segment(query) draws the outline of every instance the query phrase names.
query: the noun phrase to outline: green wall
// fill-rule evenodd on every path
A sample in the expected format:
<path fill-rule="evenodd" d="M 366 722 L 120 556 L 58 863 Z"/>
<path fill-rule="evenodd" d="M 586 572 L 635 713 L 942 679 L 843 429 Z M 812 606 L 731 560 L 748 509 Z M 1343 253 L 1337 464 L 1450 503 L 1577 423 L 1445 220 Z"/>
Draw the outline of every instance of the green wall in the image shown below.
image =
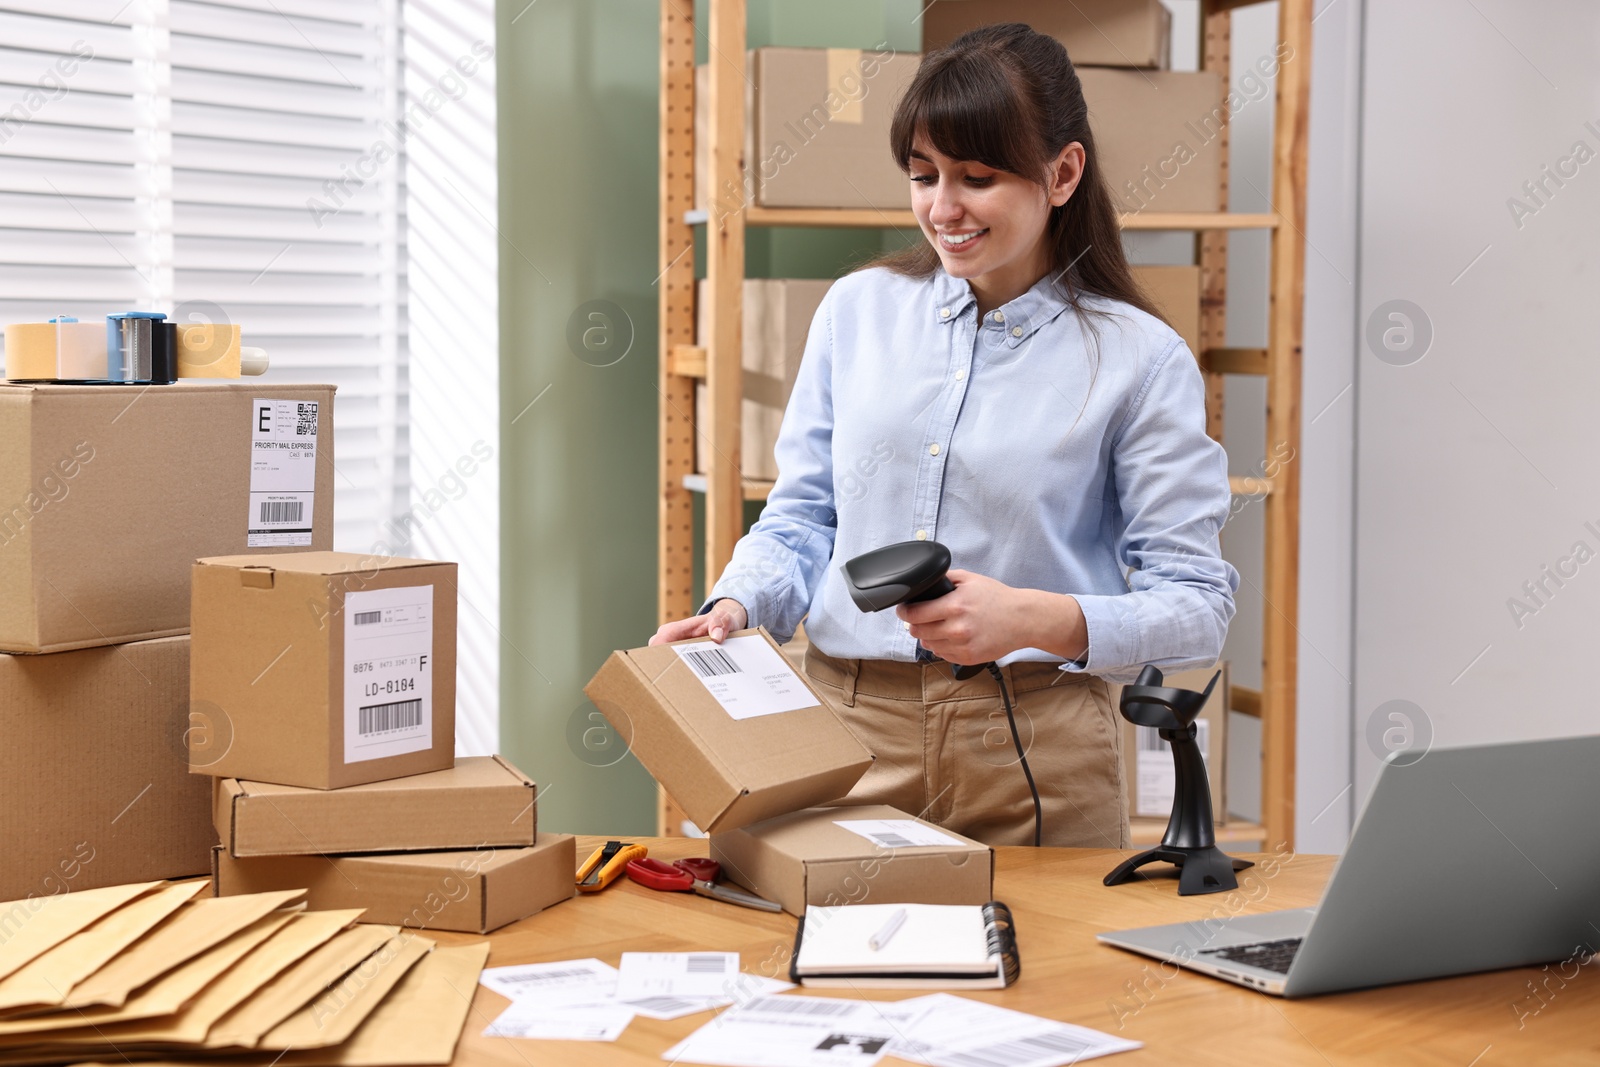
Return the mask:
<path fill-rule="evenodd" d="M 655 830 L 655 787 L 647 773 L 603 728 L 581 689 L 613 649 L 643 645 L 656 628 L 657 301 L 658 3 L 647 0 L 513 0 L 498 7 L 502 462 L 501 749 L 540 783 L 539 817 L 542 828 L 579 833 L 648 834 Z M 749 45 L 918 49 L 917 0 L 750 0 Z M 899 239 L 873 231 L 751 231 L 747 250 L 750 276 L 831 277 Z M 568 336 L 587 327 L 613 354 L 579 360 Z M 695 15 L 706 27 L 706 0 L 698 0 Z"/>

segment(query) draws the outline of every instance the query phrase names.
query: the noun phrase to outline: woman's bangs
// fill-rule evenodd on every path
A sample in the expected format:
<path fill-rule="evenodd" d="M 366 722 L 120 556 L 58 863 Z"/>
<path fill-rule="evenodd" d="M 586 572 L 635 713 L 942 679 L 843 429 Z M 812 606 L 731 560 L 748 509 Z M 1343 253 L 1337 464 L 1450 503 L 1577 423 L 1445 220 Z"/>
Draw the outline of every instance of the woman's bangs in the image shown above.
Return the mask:
<path fill-rule="evenodd" d="M 946 67 L 929 79 L 915 83 L 895 116 L 891 137 L 897 161 L 903 170 L 908 170 L 914 143 L 921 136 L 940 153 L 952 159 L 976 162 L 988 167 L 1027 176 L 1035 170 L 1024 131 L 1026 125 L 1017 118 L 1028 111 L 1001 70 L 968 62 Z"/>

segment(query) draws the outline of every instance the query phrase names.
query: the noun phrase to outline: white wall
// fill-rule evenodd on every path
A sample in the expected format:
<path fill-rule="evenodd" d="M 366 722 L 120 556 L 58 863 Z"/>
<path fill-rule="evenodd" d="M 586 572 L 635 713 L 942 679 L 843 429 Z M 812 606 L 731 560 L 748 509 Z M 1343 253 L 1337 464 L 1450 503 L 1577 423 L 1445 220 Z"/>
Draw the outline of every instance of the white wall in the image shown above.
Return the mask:
<path fill-rule="evenodd" d="M 496 26 L 491 0 L 405 0 L 405 95 L 421 107 L 410 113 L 406 172 L 410 341 L 410 510 L 386 530 L 386 543 L 395 554 L 458 562 L 457 753 L 464 756 L 498 752 L 500 735 L 500 424 Z"/>
<path fill-rule="evenodd" d="M 1600 227 L 1600 6 L 1581 0 L 1546 0 L 1535 16 L 1510 0 L 1368 4 L 1366 12 L 1359 277 L 1361 323 L 1389 300 L 1408 300 L 1422 310 L 1415 326 L 1431 325 L 1432 344 L 1418 361 L 1400 367 L 1383 361 L 1361 340 L 1356 389 L 1358 408 L 1354 745 L 1359 793 L 1370 783 L 1379 759 L 1366 737 L 1369 722 L 1391 727 L 1389 700 L 1414 703 L 1410 719 L 1439 745 L 1595 732 L 1593 704 L 1567 695 L 1557 679 L 1590 673 L 1600 613 L 1600 537 L 1600 499 L 1594 474 L 1596 406 L 1600 383 L 1593 319 Z M 1573 164 L 1534 201 L 1522 188 L 1578 149 L 1589 163 Z M 1584 562 L 1565 565 L 1572 577 L 1546 581 L 1536 601 L 1523 590 L 1582 544 Z M 1508 203 L 1514 197 L 1533 209 L 1518 221 Z M 1529 608 L 1520 620 L 1513 617 L 1513 597 Z"/>

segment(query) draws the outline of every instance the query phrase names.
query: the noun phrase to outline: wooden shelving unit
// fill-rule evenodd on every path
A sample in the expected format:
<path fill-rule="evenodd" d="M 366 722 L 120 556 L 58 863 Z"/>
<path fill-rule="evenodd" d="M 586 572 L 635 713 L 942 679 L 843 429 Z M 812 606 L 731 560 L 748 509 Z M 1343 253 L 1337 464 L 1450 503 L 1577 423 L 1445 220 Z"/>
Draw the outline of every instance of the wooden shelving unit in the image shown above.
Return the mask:
<path fill-rule="evenodd" d="M 1227 126 L 1221 134 L 1222 174 L 1216 213 L 1140 213 L 1121 217 L 1125 230 L 1194 232 L 1202 280 L 1201 365 L 1207 384 L 1208 432 L 1220 441 L 1223 427 L 1223 381 L 1225 374 L 1263 375 L 1267 390 L 1265 455 L 1288 458 L 1268 477 L 1230 478 L 1234 494 L 1262 498 L 1265 515 L 1262 688 L 1234 687 L 1233 710 L 1258 717 L 1262 724 L 1262 822 L 1218 826 L 1219 840 L 1292 846 L 1294 840 L 1301 381 L 1307 134 L 1312 0 L 1279 0 L 1279 43 L 1293 50 L 1278 70 L 1270 213 L 1228 213 Z M 745 208 L 713 222 L 694 208 L 694 28 L 692 4 L 662 0 L 660 127 L 660 482 L 658 601 L 661 622 L 685 617 L 699 606 L 693 599 L 693 493 L 705 496 L 705 574 L 712 581 L 726 565 L 743 530 L 744 502 L 764 499 L 772 484 L 740 475 L 741 309 L 746 227 L 847 227 L 916 229 L 910 211 Z M 709 0 L 708 188 L 742 188 L 746 30 L 746 0 Z M 1232 348 L 1225 346 L 1227 234 L 1242 229 L 1270 231 L 1270 311 L 1264 348 Z M 1202 0 L 1202 67 L 1222 71 L 1224 87 L 1229 84 L 1231 11 L 1256 0 Z M 695 226 L 705 226 L 709 338 L 695 338 Z M 1136 844 L 1159 839 L 1165 820 L 1134 820 Z M 711 470 L 695 473 L 696 432 L 710 438 Z M 707 425 L 695 427 L 695 382 L 706 382 Z M 675 834 L 681 818 L 663 795 L 660 826 Z"/>

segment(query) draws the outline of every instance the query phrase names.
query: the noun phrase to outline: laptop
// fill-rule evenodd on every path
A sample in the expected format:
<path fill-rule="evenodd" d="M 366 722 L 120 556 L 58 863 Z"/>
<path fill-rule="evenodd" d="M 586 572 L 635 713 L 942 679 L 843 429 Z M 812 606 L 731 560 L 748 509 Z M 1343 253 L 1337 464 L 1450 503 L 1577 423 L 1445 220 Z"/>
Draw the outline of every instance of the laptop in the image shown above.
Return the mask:
<path fill-rule="evenodd" d="M 1600 781 L 1600 736 L 1513 743 L 1389 754 L 1317 907 L 1219 918 L 1099 934 L 1099 941 L 1274 995 L 1296 997 L 1585 957 L 1600 947 Z"/>

